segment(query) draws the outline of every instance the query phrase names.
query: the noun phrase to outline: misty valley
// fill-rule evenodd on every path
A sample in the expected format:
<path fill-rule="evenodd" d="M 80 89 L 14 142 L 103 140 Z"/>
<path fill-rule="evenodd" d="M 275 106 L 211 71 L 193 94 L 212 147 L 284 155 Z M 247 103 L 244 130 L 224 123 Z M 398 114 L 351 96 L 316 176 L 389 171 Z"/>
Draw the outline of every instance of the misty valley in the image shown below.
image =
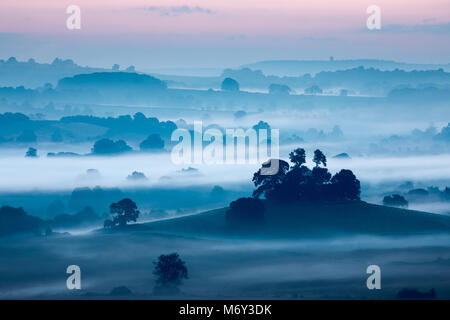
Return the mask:
<path fill-rule="evenodd" d="M 82 66 L 71 60 L 55 59 L 51 64 L 13 58 L 0 61 L 0 299 L 450 299 L 450 67 L 379 60 L 267 61 L 226 69 L 215 75 L 153 73 L 133 68 Z"/>

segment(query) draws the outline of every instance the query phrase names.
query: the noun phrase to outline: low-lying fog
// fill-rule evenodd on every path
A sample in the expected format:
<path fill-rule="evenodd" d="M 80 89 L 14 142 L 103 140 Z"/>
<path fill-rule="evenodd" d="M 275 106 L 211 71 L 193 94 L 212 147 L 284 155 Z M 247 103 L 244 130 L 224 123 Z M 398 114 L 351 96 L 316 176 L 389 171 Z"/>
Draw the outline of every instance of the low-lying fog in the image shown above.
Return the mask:
<path fill-rule="evenodd" d="M 118 156 L 46 157 L 46 149 L 40 149 L 41 156 L 37 158 L 24 158 L 25 149 L 5 149 L 0 160 L 0 193 L 23 193 L 32 191 L 49 192 L 69 192 L 78 187 L 95 187 L 128 189 L 143 188 L 185 189 L 194 186 L 213 186 L 218 185 L 228 190 L 246 191 L 249 195 L 253 187 L 252 180 L 253 173 L 259 169 L 260 164 L 184 164 L 178 165 L 173 163 L 170 153 L 136 153 Z M 328 168 L 333 174 L 344 168 L 352 170 L 361 182 L 362 188 L 361 199 L 373 203 L 381 203 L 384 195 L 399 192 L 399 186 L 410 180 L 417 187 L 425 188 L 432 186 L 443 188 L 450 185 L 450 154 L 397 157 L 384 157 L 354 156 L 349 159 L 334 158 L 330 156 L 337 153 L 341 144 L 332 143 L 324 144 L 301 144 L 307 150 L 308 160 L 307 164 L 311 169 L 313 165 L 311 158 L 316 147 L 320 148 L 328 155 Z M 445 214 L 450 212 L 449 203 L 435 200 L 422 203 L 410 202 L 409 209 Z M 289 152 L 297 146 L 281 146 L 280 157 L 287 160 Z M 126 178 L 135 171 L 144 173 L 147 179 L 141 180 L 131 180 Z M 77 151 L 87 152 L 87 146 L 76 146 Z M 94 175 L 87 173 L 87 169 L 96 169 L 99 173 Z M 197 208 L 202 208 L 200 202 Z"/>
<path fill-rule="evenodd" d="M 347 298 L 393 298 L 403 288 L 414 288 L 424 291 L 431 289 L 430 282 L 436 290 L 439 298 L 449 297 L 448 287 L 450 252 L 447 247 L 450 242 L 448 235 L 437 235 L 396 238 L 359 236 L 296 241 L 264 241 L 217 239 L 200 239 L 196 237 L 179 237 L 175 235 L 166 236 L 146 232 L 125 234 L 91 234 L 59 238 L 10 240 L 0 243 L 0 298 L 60 297 L 69 298 L 78 294 L 67 290 L 65 286 L 67 276 L 64 270 L 71 264 L 79 265 L 82 271 L 82 295 L 107 296 L 113 287 L 124 285 L 139 297 L 151 297 L 154 284 L 153 263 L 160 254 L 178 252 L 188 268 L 189 277 L 181 288 L 185 298 L 282 298 L 286 299 L 309 298 L 342 298 L 344 293 Z M 373 264 L 381 266 L 383 290 L 366 290 L 366 267 Z"/>
<path fill-rule="evenodd" d="M 177 165 L 172 162 L 170 153 L 148 154 L 134 154 L 110 157 L 105 156 L 61 157 L 50 158 L 45 156 L 37 158 L 24 158 L 24 150 L 18 150 L 14 153 L 10 150 L 0 158 L 0 191 L 54 190 L 68 190 L 78 186 L 126 187 L 134 185 L 125 178 L 134 171 L 143 172 L 149 180 L 139 183 L 143 186 L 163 185 L 168 186 L 188 186 L 194 184 L 214 184 L 223 185 L 241 183 L 251 183 L 252 174 L 261 166 L 257 164 L 201 164 L 189 163 Z M 437 182 L 441 184 L 450 181 L 450 154 L 403 157 L 353 157 L 349 159 L 335 159 L 328 156 L 328 169 L 334 173 L 343 168 L 351 169 L 362 182 L 370 184 L 394 183 L 401 183 L 405 181 L 418 181 L 432 184 Z M 287 160 L 287 154 L 294 147 L 283 147 L 280 151 L 281 157 Z M 91 177 L 86 173 L 88 169 L 97 169 L 100 176 Z M 313 149 L 308 150 L 308 166 L 313 167 L 311 156 Z M 184 170 L 191 167 L 199 170 Z"/>

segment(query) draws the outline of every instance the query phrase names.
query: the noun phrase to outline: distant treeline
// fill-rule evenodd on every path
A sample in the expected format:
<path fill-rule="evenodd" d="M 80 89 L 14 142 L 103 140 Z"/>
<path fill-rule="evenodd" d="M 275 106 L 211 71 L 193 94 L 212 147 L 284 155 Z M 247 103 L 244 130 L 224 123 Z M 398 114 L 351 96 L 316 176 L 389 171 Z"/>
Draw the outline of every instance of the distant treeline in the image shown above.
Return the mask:
<path fill-rule="evenodd" d="M 160 121 L 154 117 L 147 117 L 141 113 L 137 113 L 133 116 L 127 115 L 116 117 L 109 117 L 105 118 L 90 116 L 76 116 L 64 117 L 59 120 L 33 120 L 21 113 L 8 113 L 0 114 L 0 142 L 7 142 L 30 143 L 41 141 L 66 142 L 69 141 L 89 141 L 104 138 L 114 138 L 117 136 L 124 137 L 131 135 L 141 138 L 146 137 L 151 134 L 157 134 L 164 138 L 168 139 L 177 126 L 173 121 Z"/>
<path fill-rule="evenodd" d="M 76 64 L 70 59 L 66 60 L 55 58 L 52 63 L 37 63 L 34 59 L 30 59 L 27 61 L 18 61 L 15 57 L 11 57 L 5 61 L 6 60 L 0 60 L 0 86 L 24 86 L 28 88 L 34 88 L 43 86 L 47 83 L 54 84 L 60 79 L 66 77 L 76 75 L 76 74 L 106 71 L 106 69 L 86 67 L 80 66 Z"/>
<path fill-rule="evenodd" d="M 46 85 L 55 85 L 60 79 L 73 76 L 79 74 L 84 74 L 98 72 L 116 72 L 120 71 L 120 65 L 115 65 L 110 69 L 89 67 L 77 65 L 73 60 L 69 59 L 64 60 L 59 58 L 55 58 L 52 63 L 39 63 L 31 58 L 26 61 L 18 61 L 15 57 L 11 57 L 6 60 L 0 60 L 0 86 L 14 86 L 12 87 L 21 86 L 32 88 L 42 87 Z M 126 71 L 134 72 L 134 67 L 131 66 L 126 69 Z"/>
<path fill-rule="evenodd" d="M 288 98 L 279 98 L 279 92 L 287 95 L 294 92 L 315 95 L 327 94 L 387 96 L 392 90 L 391 97 L 398 97 L 398 90 L 414 90 L 407 93 L 416 95 L 429 94 L 428 88 L 434 88 L 433 99 L 448 98 L 450 87 L 450 74 L 442 69 L 418 71 L 419 70 L 406 71 L 397 69 L 388 71 L 360 66 L 348 69 L 329 71 L 321 71 L 314 75 L 307 73 L 296 76 L 280 76 L 266 75 L 260 70 L 245 68 L 237 70 L 227 69 L 218 77 L 201 77 L 160 75 L 156 77 L 135 72 L 134 66 L 121 71 L 118 66 L 108 69 L 91 68 L 78 66 L 71 60 L 56 59 L 52 64 L 39 64 L 31 59 L 27 62 L 19 62 L 13 57 L 6 61 L 0 60 L 0 98 L 18 102 L 52 101 L 57 102 L 85 102 L 106 103 L 149 104 L 169 106 L 197 106 L 214 105 L 221 106 L 225 101 L 228 106 L 235 104 L 245 105 L 248 99 L 262 107 L 276 103 L 281 99 L 281 103 L 288 103 Z M 243 91 L 249 88 L 266 90 L 276 96 L 272 102 L 272 97 L 245 94 L 241 91 L 225 92 L 220 90 L 224 79 L 233 79 Z M 197 88 L 203 90 L 167 89 L 168 85 L 179 88 Z"/>
<path fill-rule="evenodd" d="M 244 67 L 256 70 L 262 70 L 266 75 L 293 76 L 303 75 L 307 73 L 316 74 L 322 71 L 336 71 L 356 68 L 361 66 L 365 68 L 373 68 L 381 70 L 393 70 L 398 69 L 407 71 L 418 70 L 434 70 L 442 67 L 445 71 L 450 71 L 450 64 L 423 64 L 399 62 L 390 60 L 370 59 L 335 59 L 331 57 L 327 60 L 267 60 L 245 65 Z"/>
<path fill-rule="evenodd" d="M 422 71 L 406 71 L 400 70 L 386 71 L 370 68 L 359 67 L 350 69 L 337 71 L 324 71 L 320 72 L 314 76 L 307 74 L 295 77 L 289 76 L 266 76 L 259 70 L 252 70 L 247 68 L 238 70 L 227 69 L 223 72 L 222 77 L 229 77 L 238 81 L 242 87 L 253 88 L 269 88 L 271 84 L 279 84 L 286 85 L 293 89 L 307 89 L 313 86 L 317 86 L 323 89 L 343 88 L 349 91 L 353 91 L 370 94 L 386 94 L 397 86 L 421 86 L 425 84 L 429 86 L 436 85 L 445 85 L 450 86 L 450 73 L 446 72 L 442 69 Z"/>

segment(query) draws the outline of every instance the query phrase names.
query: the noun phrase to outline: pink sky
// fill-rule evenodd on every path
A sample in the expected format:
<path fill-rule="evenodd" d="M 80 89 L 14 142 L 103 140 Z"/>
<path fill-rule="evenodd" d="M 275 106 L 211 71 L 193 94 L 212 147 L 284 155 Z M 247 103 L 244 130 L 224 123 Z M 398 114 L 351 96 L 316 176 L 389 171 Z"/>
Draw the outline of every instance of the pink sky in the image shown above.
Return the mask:
<path fill-rule="evenodd" d="M 82 32 L 110 34 L 115 33 L 187 33 L 192 34 L 225 33 L 244 33 L 248 35 L 283 34 L 291 35 L 337 33 L 347 32 L 353 29 L 364 28 L 367 15 L 364 10 L 372 3 L 381 7 L 383 24 L 403 24 L 410 25 L 421 24 L 426 18 L 435 23 L 445 23 L 450 21 L 450 0 L 369 0 L 327 0 L 275 0 L 145 0 L 41 0 L 37 1 L 23 0 L 2 0 L 0 6 L 0 32 L 20 33 L 24 32 L 53 33 L 65 33 L 66 7 L 71 4 L 79 5 L 82 11 Z M 211 10 L 213 14 L 200 13 L 182 14 L 175 16 L 161 16 L 159 11 L 149 11 L 143 9 L 154 6 L 167 8 L 183 6 L 198 7 Z"/>
<path fill-rule="evenodd" d="M 13 55 L 19 58 L 34 57 L 50 61 L 55 56 L 73 58 L 79 62 L 90 64 L 94 62 L 86 50 L 104 56 L 105 63 L 135 59 L 135 64 L 146 63 L 149 59 L 163 65 L 218 65 L 211 57 L 215 55 L 225 65 L 242 63 L 265 59 L 322 59 L 334 54 L 338 58 L 377 58 L 419 62 L 449 63 L 450 49 L 450 0 L 235 0 L 28 0 L 0 0 L 0 36 L 10 34 L 10 38 L 0 38 L 0 59 Z M 369 32 L 366 28 L 366 8 L 373 3 L 381 7 L 382 32 Z M 71 3 L 81 7 L 81 30 L 70 31 L 66 29 L 66 9 Z M 189 12 L 179 12 L 181 6 L 187 6 Z"/>

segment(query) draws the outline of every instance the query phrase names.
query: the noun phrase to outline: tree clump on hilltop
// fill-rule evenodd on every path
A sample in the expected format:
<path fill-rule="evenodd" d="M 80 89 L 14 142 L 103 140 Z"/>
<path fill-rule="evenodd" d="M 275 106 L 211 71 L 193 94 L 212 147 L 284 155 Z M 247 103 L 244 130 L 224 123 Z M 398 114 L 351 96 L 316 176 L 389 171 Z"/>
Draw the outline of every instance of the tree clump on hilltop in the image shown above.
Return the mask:
<path fill-rule="evenodd" d="M 263 195 L 267 200 L 284 201 L 349 201 L 360 200 L 360 182 L 356 177 L 351 170 L 343 169 L 334 175 L 331 174 L 326 167 L 327 163 L 326 156 L 319 150 L 314 151 L 314 160 L 315 166 L 311 169 L 306 166 L 306 155 L 305 150 L 301 148 L 297 148 L 289 154 L 291 164 L 282 160 L 270 160 L 263 165 L 253 176 L 253 181 L 256 187 L 253 193 L 254 197 L 258 198 Z M 278 161 L 278 169 L 276 173 L 272 174 L 265 172 L 268 168 L 276 166 L 274 161 Z"/>
<path fill-rule="evenodd" d="M 315 166 L 311 169 L 306 166 L 306 153 L 304 149 L 298 147 L 289 154 L 290 163 L 279 159 L 271 159 L 264 163 L 260 169 L 255 173 L 252 180 L 256 188 L 253 193 L 253 198 L 241 198 L 231 203 L 226 215 L 227 221 L 231 223 L 240 222 L 264 223 L 264 214 L 265 208 L 261 197 L 272 202 L 292 203 L 301 202 L 318 203 L 331 202 L 360 201 L 360 182 L 351 170 L 343 169 L 333 175 L 326 169 L 327 161 L 326 157 L 321 150 L 315 150 L 313 160 Z"/>

